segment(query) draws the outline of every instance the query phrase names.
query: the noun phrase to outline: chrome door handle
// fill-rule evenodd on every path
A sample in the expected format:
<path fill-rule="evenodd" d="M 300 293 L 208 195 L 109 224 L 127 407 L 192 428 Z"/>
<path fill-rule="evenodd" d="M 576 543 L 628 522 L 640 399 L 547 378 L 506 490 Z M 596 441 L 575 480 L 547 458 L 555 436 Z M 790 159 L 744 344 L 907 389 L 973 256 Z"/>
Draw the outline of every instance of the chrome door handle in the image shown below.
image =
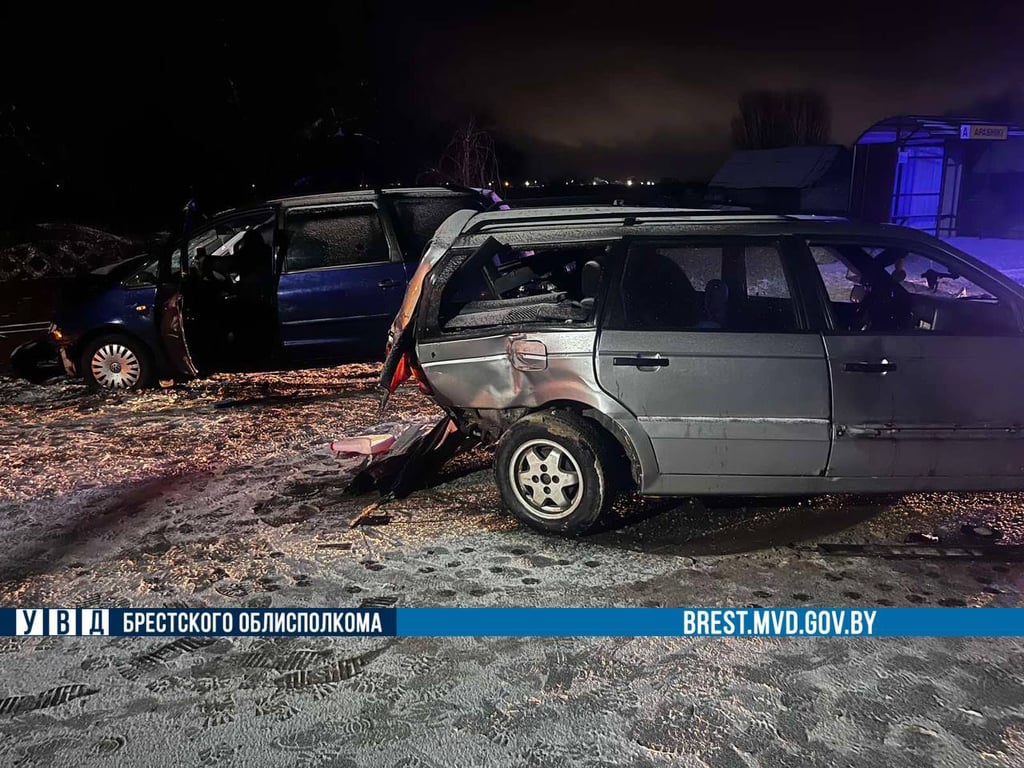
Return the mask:
<path fill-rule="evenodd" d="M 389 279 L 378 281 L 378 286 L 382 288 L 390 288 L 397 287 L 401 285 L 401 281 Z"/>
<path fill-rule="evenodd" d="M 884 374 L 897 370 L 897 364 L 884 359 L 880 361 L 860 361 L 846 362 L 844 365 L 844 370 L 850 372 Z"/>

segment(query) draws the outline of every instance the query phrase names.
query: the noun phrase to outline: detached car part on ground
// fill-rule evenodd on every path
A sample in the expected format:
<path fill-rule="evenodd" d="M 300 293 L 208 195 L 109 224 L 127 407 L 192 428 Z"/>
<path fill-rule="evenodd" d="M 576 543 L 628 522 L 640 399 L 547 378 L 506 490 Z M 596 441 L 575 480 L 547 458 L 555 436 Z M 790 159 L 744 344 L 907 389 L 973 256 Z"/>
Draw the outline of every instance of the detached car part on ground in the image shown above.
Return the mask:
<path fill-rule="evenodd" d="M 487 190 L 432 188 L 345 192 L 274 200 L 258 206 L 225 212 L 194 226 L 157 253 L 138 256 L 95 271 L 66 290 L 50 332 L 69 376 L 81 375 L 91 385 L 116 389 L 139 388 L 160 378 L 190 378 L 201 372 L 290 369 L 379 357 L 389 325 L 401 301 L 408 280 L 431 234 L 454 211 L 466 208 L 485 210 L 502 202 Z"/>
<path fill-rule="evenodd" d="M 495 475 L 504 504 L 523 521 L 543 531 L 583 533 L 607 510 L 617 492 L 631 486 L 649 497 L 718 494 L 756 495 L 1024 488 L 1024 408 L 1018 386 L 1024 375 L 1024 288 L 964 253 L 915 230 L 821 218 L 664 209 L 566 208 L 454 214 L 438 230 L 412 280 L 392 330 L 382 377 L 383 401 L 404 380 L 412 376 L 468 434 L 496 444 Z"/>

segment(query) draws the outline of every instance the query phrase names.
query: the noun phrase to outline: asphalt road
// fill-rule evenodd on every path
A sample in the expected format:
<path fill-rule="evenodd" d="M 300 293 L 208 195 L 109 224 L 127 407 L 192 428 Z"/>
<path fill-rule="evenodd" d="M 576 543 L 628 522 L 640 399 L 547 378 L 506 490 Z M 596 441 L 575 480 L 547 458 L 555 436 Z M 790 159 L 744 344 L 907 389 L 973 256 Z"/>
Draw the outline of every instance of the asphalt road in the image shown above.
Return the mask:
<path fill-rule="evenodd" d="M 579 541 L 547 537 L 526 530 L 500 511 L 484 450 L 460 457 L 426 488 L 383 508 L 382 524 L 351 529 L 347 523 L 372 499 L 343 492 L 352 468 L 325 449 L 331 438 L 364 431 L 380 422 L 431 418 L 437 410 L 415 392 L 403 392 L 383 418 L 375 408 L 372 366 L 353 366 L 317 372 L 223 377 L 145 394 L 89 395 L 77 384 L 31 386 L 0 379 L 0 604 L 7 606 L 423 606 L 938 606 L 1020 606 L 1024 566 L 1004 555 L 1024 540 L 1024 494 L 930 494 L 911 497 L 652 501 L 624 498 L 606 529 Z M 517 766 L 1024 766 L 1024 643 L 1018 640 L 740 639 L 189 640 L 93 639 L 11 639 L 0 643 L 0 764 L 13 765 Z M 881 557 L 913 531 L 939 534 L 955 544 L 965 521 L 995 523 L 1007 548 L 969 559 Z M 879 545 L 871 557 L 832 557 L 818 550 L 822 542 Z"/>

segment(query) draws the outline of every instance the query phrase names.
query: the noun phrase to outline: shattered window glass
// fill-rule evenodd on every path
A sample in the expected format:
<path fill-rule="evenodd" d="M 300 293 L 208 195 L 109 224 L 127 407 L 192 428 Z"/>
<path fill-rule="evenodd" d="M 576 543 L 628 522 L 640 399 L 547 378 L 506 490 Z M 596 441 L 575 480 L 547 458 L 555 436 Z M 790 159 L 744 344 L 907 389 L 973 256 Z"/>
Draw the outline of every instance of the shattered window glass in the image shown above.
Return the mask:
<path fill-rule="evenodd" d="M 457 198 L 446 197 L 413 199 L 397 198 L 392 203 L 395 213 L 395 219 L 399 237 L 406 260 L 418 260 L 422 255 L 427 244 L 439 226 L 452 214 L 459 210 L 470 208 L 476 210 L 483 210 L 482 202 L 473 197 L 466 196 Z"/>
<path fill-rule="evenodd" d="M 796 316 L 780 254 L 776 245 L 749 245 L 729 243 L 710 246 L 704 245 L 655 246 L 644 244 L 633 245 L 627 258 L 620 288 L 622 317 L 612 322 L 620 322 L 624 328 L 636 330 L 711 330 L 752 332 L 797 330 Z"/>
<path fill-rule="evenodd" d="M 862 283 L 862 278 L 859 271 L 851 264 L 845 260 L 839 250 L 832 246 L 812 246 L 810 250 L 823 281 L 831 303 L 851 303 L 851 294 L 855 286 Z"/>
<path fill-rule="evenodd" d="M 607 253 L 602 245 L 578 248 L 516 249 L 494 242 L 494 247 L 501 249 L 497 254 L 492 248 L 481 247 L 450 279 L 443 290 L 439 316 L 440 326 L 447 331 L 534 324 L 566 324 L 592 322 L 603 273 L 602 261 Z M 584 282 L 584 270 L 589 276 Z"/>
<path fill-rule="evenodd" d="M 779 254 L 777 248 L 773 246 L 746 246 L 745 252 L 747 295 L 751 296 L 786 299 L 791 298 L 787 278 L 781 266 Z"/>
<path fill-rule="evenodd" d="M 289 272 L 387 262 L 389 258 L 388 246 L 377 211 L 373 206 L 347 206 L 297 211 L 288 215 L 287 230 L 288 234 L 285 269 Z"/>

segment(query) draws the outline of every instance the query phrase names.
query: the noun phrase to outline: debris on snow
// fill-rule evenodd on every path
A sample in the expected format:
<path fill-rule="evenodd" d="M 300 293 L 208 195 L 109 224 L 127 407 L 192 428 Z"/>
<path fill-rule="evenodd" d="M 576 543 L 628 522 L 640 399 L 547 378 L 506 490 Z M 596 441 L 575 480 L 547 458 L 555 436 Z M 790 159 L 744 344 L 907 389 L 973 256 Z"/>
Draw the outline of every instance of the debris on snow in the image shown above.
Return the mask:
<path fill-rule="evenodd" d="M 396 437 L 391 434 L 372 434 L 338 439 L 330 443 L 330 448 L 334 453 L 345 454 L 379 455 L 386 452 L 396 443 Z"/>

